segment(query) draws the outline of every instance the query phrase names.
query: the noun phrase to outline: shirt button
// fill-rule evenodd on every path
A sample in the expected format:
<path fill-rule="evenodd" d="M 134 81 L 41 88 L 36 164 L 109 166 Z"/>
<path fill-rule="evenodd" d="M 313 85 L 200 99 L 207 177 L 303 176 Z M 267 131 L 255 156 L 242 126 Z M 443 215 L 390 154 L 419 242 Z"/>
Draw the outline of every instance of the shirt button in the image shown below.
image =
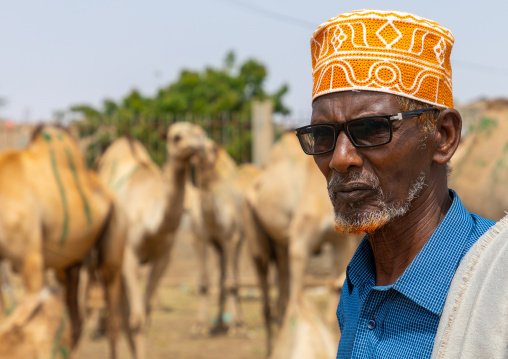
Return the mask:
<path fill-rule="evenodd" d="M 373 330 L 376 326 L 376 322 L 373 320 L 369 320 L 367 323 L 367 325 L 368 329 Z"/>

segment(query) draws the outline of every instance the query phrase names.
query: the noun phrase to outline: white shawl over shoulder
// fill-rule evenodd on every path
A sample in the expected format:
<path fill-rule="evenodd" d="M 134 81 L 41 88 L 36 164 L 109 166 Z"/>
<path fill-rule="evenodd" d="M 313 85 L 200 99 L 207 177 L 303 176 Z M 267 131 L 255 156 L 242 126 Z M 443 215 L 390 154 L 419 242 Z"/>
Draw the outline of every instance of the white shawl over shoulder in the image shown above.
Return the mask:
<path fill-rule="evenodd" d="M 475 243 L 462 260 L 453 278 L 441 317 L 434 344 L 432 359 L 447 359 L 508 358 L 508 216 L 506 216 L 491 228 Z"/>

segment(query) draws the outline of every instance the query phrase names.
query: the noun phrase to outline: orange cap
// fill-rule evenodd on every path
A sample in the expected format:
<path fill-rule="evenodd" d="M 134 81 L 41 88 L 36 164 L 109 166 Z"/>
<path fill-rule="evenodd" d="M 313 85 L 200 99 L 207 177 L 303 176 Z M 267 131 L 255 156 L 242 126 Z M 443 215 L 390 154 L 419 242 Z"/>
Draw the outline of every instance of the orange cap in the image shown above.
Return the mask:
<path fill-rule="evenodd" d="M 453 107 L 453 103 L 450 55 L 454 40 L 452 33 L 437 23 L 405 12 L 366 9 L 341 14 L 320 25 L 311 36 L 311 46 L 313 77 L 313 101 L 319 96 L 334 92 L 356 90 L 364 90 L 386 92 L 425 102 L 442 108 Z"/>

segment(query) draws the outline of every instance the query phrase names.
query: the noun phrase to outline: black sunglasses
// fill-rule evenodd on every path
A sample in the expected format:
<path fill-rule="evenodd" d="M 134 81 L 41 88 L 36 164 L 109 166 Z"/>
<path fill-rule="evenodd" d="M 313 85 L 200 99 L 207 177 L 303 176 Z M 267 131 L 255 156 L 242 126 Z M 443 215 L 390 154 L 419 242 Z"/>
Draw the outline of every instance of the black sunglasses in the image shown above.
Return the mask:
<path fill-rule="evenodd" d="M 357 118 L 341 123 L 312 124 L 298 128 L 295 131 L 304 152 L 309 155 L 318 155 L 334 151 L 340 131 L 344 131 L 346 135 L 354 146 L 358 148 L 374 147 L 384 145 L 391 141 L 393 131 L 392 122 L 408 118 L 420 116 L 425 112 L 434 110 L 439 111 L 437 108 L 424 108 L 411 111 L 403 112 L 392 115 L 380 115 Z"/>

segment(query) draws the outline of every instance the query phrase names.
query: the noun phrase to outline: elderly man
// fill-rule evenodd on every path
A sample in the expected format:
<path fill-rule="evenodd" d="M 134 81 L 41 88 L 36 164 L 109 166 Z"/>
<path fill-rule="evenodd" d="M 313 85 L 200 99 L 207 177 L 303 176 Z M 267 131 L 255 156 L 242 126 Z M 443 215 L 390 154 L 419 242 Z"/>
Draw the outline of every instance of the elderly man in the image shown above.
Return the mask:
<path fill-rule="evenodd" d="M 322 24 L 312 35 L 311 42 L 313 73 L 313 111 L 310 125 L 297 129 L 297 135 L 304 151 L 312 156 L 326 178 L 330 197 L 334 208 L 337 230 L 346 233 L 367 233 L 350 262 L 337 311 L 341 336 L 336 358 L 427 358 L 431 356 L 438 326 L 452 280 L 461 260 L 476 242 L 495 223 L 467 211 L 454 191 L 447 187 L 448 163 L 458 146 L 461 132 L 461 116 L 453 107 L 450 58 L 453 37 L 450 31 L 434 22 L 411 14 L 395 11 L 361 10 L 339 15 Z"/>

